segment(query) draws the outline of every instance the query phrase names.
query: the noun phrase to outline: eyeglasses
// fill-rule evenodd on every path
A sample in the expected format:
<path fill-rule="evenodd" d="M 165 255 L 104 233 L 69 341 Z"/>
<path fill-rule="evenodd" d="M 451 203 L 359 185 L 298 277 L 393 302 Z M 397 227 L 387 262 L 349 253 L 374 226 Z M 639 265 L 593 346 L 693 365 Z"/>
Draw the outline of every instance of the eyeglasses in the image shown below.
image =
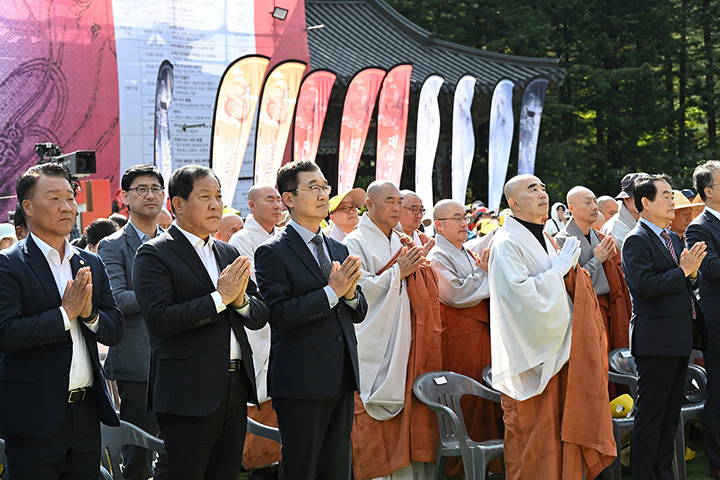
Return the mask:
<path fill-rule="evenodd" d="M 467 218 L 462 216 L 452 216 L 454 217 L 443 218 L 437 219 L 435 220 L 444 221 L 453 221 L 459 223 L 467 223 Z"/>
<path fill-rule="evenodd" d="M 139 196 L 146 196 L 148 192 L 152 192 L 153 196 L 160 196 L 164 192 L 164 188 L 155 186 L 149 188 L 144 186 L 140 186 L 133 188 L 129 188 L 128 191 L 135 190 Z"/>
<path fill-rule="evenodd" d="M 357 212 L 357 208 L 353 206 L 345 206 L 343 207 L 339 207 L 334 210 L 333 213 L 338 212 L 342 212 L 348 214 L 353 212 Z"/>
<path fill-rule="evenodd" d="M 417 207 L 402 207 L 403 209 L 410 210 L 412 214 L 416 216 L 420 214 L 421 215 L 425 213 L 426 211 L 426 209 Z"/>
<path fill-rule="evenodd" d="M 304 190 L 308 190 L 314 195 L 319 195 L 321 191 L 325 194 L 329 194 L 332 190 L 332 186 L 328 184 L 323 185 L 314 185 L 306 187 L 296 189 L 293 191 L 298 192 Z"/>

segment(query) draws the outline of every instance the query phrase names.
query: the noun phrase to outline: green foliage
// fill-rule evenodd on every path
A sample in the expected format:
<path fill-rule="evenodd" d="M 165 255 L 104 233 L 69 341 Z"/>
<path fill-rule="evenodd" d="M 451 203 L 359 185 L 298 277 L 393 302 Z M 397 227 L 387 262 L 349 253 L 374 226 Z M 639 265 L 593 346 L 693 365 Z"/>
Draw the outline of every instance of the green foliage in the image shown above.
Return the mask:
<path fill-rule="evenodd" d="M 662 172 L 672 175 L 678 188 L 691 188 L 692 171 L 699 162 L 717 156 L 717 95 L 720 79 L 716 26 L 720 23 L 720 0 L 605 0 L 588 2 L 580 0 L 494 0 L 481 2 L 433 0 L 387 0 L 390 5 L 421 27 L 438 34 L 438 38 L 477 48 L 514 55 L 559 58 L 568 75 L 561 85 L 555 85 L 548 92 L 544 109 L 535 171 L 547 184 L 553 200 L 564 198 L 565 192 L 574 185 L 585 184 L 598 194 L 617 194 L 621 177 L 631 171 Z M 486 191 L 486 162 L 480 160 L 472 172 L 469 186 L 474 198 Z"/>

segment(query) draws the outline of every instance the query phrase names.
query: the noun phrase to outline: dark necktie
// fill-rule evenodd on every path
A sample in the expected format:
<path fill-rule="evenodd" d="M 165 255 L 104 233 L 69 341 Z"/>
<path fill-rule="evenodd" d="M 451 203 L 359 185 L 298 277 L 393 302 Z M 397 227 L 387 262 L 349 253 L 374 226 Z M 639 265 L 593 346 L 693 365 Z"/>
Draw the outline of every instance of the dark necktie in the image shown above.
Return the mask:
<path fill-rule="evenodd" d="M 320 266 L 322 272 L 326 279 L 328 279 L 332 268 L 331 263 L 329 259 L 325 253 L 323 246 L 323 240 L 321 235 L 316 235 L 311 241 L 314 245 L 317 256 Z"/>
<path fill-rule="evenodd" d="M 679 264 L 679 259 L 676 251 L 672 243 L 671 238 L 667 232 L 663 230 L 660 234 L 664 241 L 666 246 L 674 260 L 676 264 Z M 691 302 L 693 319 L 697 319 L 696 307 L 694 298 L 691 298 Z"/>

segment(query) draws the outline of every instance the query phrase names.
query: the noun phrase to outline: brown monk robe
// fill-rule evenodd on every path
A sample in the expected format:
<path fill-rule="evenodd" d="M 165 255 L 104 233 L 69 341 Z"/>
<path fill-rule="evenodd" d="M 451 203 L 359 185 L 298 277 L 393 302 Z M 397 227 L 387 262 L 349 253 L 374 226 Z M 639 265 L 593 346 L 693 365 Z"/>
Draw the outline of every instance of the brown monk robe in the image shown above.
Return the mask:
<path fill-rule="evenodd" d="M 596 296 L 588 273 L 581 267 L 565 276 L 566 288 L 574 303 L 572 323 L 572 344 L 569 362 L 549 382 L 543 393 L 524 401 L 516 401 L 506 395 L 502 396 L 505 426 L 505 451 L 522 452 L 514 457 L 505 456 L 506 480 L 537 478 L 552 480 L 575 480 L 584 478 L 595 479 L 616 457 L 616 448 L 613 436 L 607 389 L 608 375 L 606 336 Z"/>
<path fill-rule="evenodd" d="M 436 275 L 431 267 L 424 265 L 407 278 L 408 290 L 411 308 L 412 341 L 409 354 L 404 408 L 400 413 L 388 421 L 378 421 L 369 416 L 365 410 L 359 396 L 355 394 L 355 417 L 352 431 L 353 471 L 355 480 L 363 480 L 386 476 L 415 462 L 435 463 L 437 457 L 438 429 L 436 414 L 420 402 L 412 393 L 412 385 L 415 378 L 424 372 L 442 370 L 441 347 L 441 326 Z"/>
<path fill-rule="evenodd" d="M 608 338 L 608 352 L 618 348 L 629 348 L 629 323 L 632 312 L 631 300 L 621 265 L 621 254 L 617 248 L 610 259 L 602 264 L 611 291 L 607 294 L 598 296 L 600 308 Z M 599 234 L 602 241 L 604 235 Z"/>
<path fill-rule="evenodd" d="M 248 433 L 246 434 L 245 445 L 243 452 L 243 467 L 248 470 L 264 467 L 280 461 L 281 458 L 280 443 Z M 248 406 L 247 411 L 248 417 L 264 425 L 277 428 L 278 424 L 276 415 L 271 405 L 272 401 L 268 400 L 260 405 L 260 410 L 256 405 Z"/>
<path fill-rule="evenodd" d="M 440 310 L 443 328 L 442 335 L 442 344 L 443 370 L 456 372 L 477 380 L 482 383 L 482 369 L 491 363 L 489 321 L 489 304 L 487 299 L 472 307 L 462 308 L 454 308 L 441 303 Z M 502 410 L 500 405 L 494 402 L 470 395 L 461 398 L 461 406 L 468 434 L 475 441 L 503 438 L 502 427 Z M 456 476 L 465 475 L 460 457 L 448 459 L 445 470 L 445 475 Z M 498 460 L 491 465 L 491 471 L 498 473 L 502 472 L 502 462 Z"/>

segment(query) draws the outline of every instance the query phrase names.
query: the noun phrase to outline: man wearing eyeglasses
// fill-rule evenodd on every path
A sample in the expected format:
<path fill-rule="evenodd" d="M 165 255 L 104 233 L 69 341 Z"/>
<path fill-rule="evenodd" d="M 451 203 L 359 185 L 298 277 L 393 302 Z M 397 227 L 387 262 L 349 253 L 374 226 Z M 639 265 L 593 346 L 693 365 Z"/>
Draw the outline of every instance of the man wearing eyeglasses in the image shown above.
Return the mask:
<path fill-rule="evenodd" d="M 101 240 L 98 246 L 98 253 L 106 266 L 113 290 L 113 295 L 125 319 L 126 330 L 122 342 L 109 349 L 104 367 L 108 379 L 116 381 L 120 400 L 120 417 L 154 435 L 160 432 L 154 412 L 147 412 L 145 407 L 150 360 L 150 342 L 147 328 L 136 299 L 132 278 L 135 254 L 139 247 L 163 231 L 157 227 L 157 218 L 163 206 L 164 180 L 159 170 L 155 166 L 140 164 L 131 167 L 124 173 L 121 181 L 122 199 L 129 209 L 129 222 L 113 234 Z M 139 480 L 148 478 L 165 479 L 164 458 L 159 463 L 153 476 L 152 469 L 153 452 L 139 447 L 126 447 L 124 452 L 123 475 L 125 479 Z"/>
<path fill-rule="evenodd" d="M 489 249 L 485 249 L 480 256 L 472 253 L 463 246 L 468 236 L 467 221 L 464 205 L 454 200 L 441 200 L 434 206 L 433 215 L 436 234 L 434 246 L 428 256 L 437 275 L 442 325 L 442 346 L 443 370 L 456 372 L 482 382 L 483 368 L 491 363 L 489 319 L 489 300 L 488 265 Z M 463 399 L 463 413 L 470 437 L 476 441 L 480 441 L 499 438 L 500 432 L 498 422 L 502 414 L 497 404 L 479 397 Z M 449 461 L 446 470 L 447 475 L 463 475 L 462 464 L 458 461 Z"/>
<path fill-rule="evenodd" d="M 401 190 L 402 200 L 403 198 L 399 219 L 399 224 L 405 234 L 412 238 L 413 242 L 416 245 L 421 247 L 431 243 L 425 250 L 425 254 L 434 246 L 435 242 L 434 240 L 419 230 L 424 215 L 426 211 L 420 198 L 416 193 L 410 190 Z"/>
<path fill-rule="evenodd" d="M 330 187 L 315 162 L 301 161 L 287 164 L 277 172 L 277 185 L 292 220 L 281 232 L 258 247 L 255 253 L 257 281 L 270 311 L 271 347 L 268 380 L 268 391 L 277 416 L 282 443 L 279 479 L 349 479 L 351 471 L 350 437 L 353 424 L 354 392 L 359 390 L 360 381 L 354 324 L 362 322 L 367 311 L 367 304 L 358 283 L 361 275 L 360 259 L 350 255 L 343 244 L 323 234 L 319 225 L 327 215 Z"/>
<path fill-rule="evenodd" d="M 329 204 L 329 215 L 332 223 L 329 232 L 329 236 L 339 241 L 343 241 L 345 237 L 355 229 L 359 222 L 358 210 L 365 202 L 366 194 L 361 188 L 355 188 L 347 192 L 331 198 Z"/>
<path fill-rule="evenodd" d="M 361 218 L 358 228 L 345 239 L 350 252 L 361 259 L 364 271 L 360 282 L 369 304 L 367 319 L 357 329 L 359 354 L 363 372 L 361 394 L 364 409 L 356 408 L 356 431 L 353 435 L 353 454 L 356 478 L 374 478 L 392 475 L 401 478 L 432 476 L 438 432 L 436 416 L 412 395 L 412 383 L 418 374 L 442 369 L 439 308 L 436 277 L 421 247 L 415 245 L 409 237 L 395 230 L 405 200 L 396 185 L 389 181 L 375 181 L 368 186 L 366 204 L 369 212 Z"/>

